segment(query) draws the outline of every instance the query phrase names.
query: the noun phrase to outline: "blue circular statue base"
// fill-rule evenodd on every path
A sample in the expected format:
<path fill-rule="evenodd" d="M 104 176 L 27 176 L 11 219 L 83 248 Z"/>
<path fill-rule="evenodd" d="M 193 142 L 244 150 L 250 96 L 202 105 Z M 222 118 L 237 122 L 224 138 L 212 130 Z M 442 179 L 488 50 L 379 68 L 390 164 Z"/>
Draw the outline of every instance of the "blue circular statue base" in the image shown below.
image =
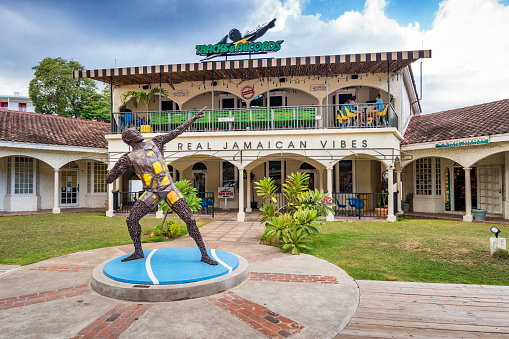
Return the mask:
<path fill-rule="evenodd" d="M 206 249 L 209 256 L 218 262 L 218 265 L 211 265 L 201 262 L 201 254 L 198 248 L 164 248 L 159 249 L 144 251 L 145 258 L 124 262 L 120 261 L 129 255 L 121 256 L 106 263 L 103 270 L 104 274 L 108 277 L 114 280 L 127 283 L 149 285 L 160 285 L 181 284 L 206 280 L 218 277 L 229 273 L 236 269 L 239 265 L 239 261 L 238 257 L 228 252 L 212 249 Z"/>

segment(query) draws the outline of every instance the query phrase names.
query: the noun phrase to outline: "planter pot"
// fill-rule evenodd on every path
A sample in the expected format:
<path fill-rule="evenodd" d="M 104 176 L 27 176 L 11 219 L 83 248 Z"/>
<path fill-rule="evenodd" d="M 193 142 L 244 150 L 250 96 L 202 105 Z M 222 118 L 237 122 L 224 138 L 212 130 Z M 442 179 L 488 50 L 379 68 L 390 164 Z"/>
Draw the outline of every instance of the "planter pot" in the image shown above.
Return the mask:
<path fill-rule="evenodd" d="M 481 221 L 485 221 L 486 219 L 487 210 L 473 209 L 472 210 L 472 214 L 474 218 L 474 220 Z"/>
<path fill-rule="evenodd" d="M 109 209 L 109 202 L 105 202 L 105 210 L 108 211 Z"/>
<path fill-rule="evenodd" d="M 388 208 L 376 208 L 377 216 L 379 218 L 386 218 L 388 213 Z"/>
<path fill-rule="evenodd" d="M 411 207 L 410 203 L 402 203 L 402 210 L 405 212 L 409 212 L 410 210 L 410 205 Z"/>
<path fill-rule="evenodd" d="M 258 202 L 254 201 L 252 201 L 251 204 L 251 209 L 255 209 L 259 208 L 256 206 L 258 206 Z"/>

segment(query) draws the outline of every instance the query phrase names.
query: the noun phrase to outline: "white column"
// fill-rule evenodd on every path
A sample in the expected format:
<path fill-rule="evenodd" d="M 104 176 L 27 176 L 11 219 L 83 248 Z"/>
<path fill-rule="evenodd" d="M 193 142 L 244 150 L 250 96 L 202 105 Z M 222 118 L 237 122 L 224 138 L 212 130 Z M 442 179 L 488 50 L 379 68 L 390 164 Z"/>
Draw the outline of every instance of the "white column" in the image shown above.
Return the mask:
<path fill-rule="evenodd" d="M 339 162 L 338 162 L 335 167 L 336 167 L 335 172 L 336 190 L 336 192 L 340 192 L 340 175 Z"/>
<path fill-rule="evenodd" d="M 471 179 L 470 172 L 471 168 L 467 167 L 465 169 L 464 167 L 465 175 L 465 214 L 463 217 L 463 221 L 470 222 L 472 222 L 473 218 L 472 214 L 471 193 Z"/>
<path fill-rule="evenodd" d="M 114 188 L 113 183 L 109 184 L 108 185 L 108 196 L 109 208 L 107 212 L 106 210 L 106 216 L 108 217 L 112 217 L 114 216 L 113 203 L 113 192 Z"/>
<path fill-rule="evenodd" d="M 332 175 L 333 167 L 327 167 L 327 189 L 329 197 L 333 198 L 332 190 L 333 185 L 332 184 Z M 331 211 L 326 217 L 326 221 L 334 221 L 334 215 Z"/>
<path fill-rule="evenodd" d="M 319 189 L 322 190 L 324 189 L 323 180 L 323 174 L 324 170 L 319 170 Z"/>
<path fill-rule="evenodd" d="M 59 173 L 60 173 L 59 169 L 54 169 L 54 205 L 52 210 L 52 214 L 53 213 L 57 214 L 60 213 L 59 202 L 60 194 Z"/>
<path fill-rule="evenodd" d="M 505 151 L 505 168 L 504 173 L 505 179 L 504 183 L 505 193 L 504 197 L 505 196 L 503 205 L 504 211 L 504 217 L 505 219 L 509 219 L 509 151 Z"/>
<path fill-rule="evenodd" d="M 252 212 L 251 203 L 251 172 L 250 170 L 246 170 L 247 179 L 246 186 L 247 184 L 246 205 L 246 212 Z"/>
<path fill-rule="evenodd" d="M 394 201 L 393 192 L 394 194 L 393 175 L 394 169 L 393 167 L 389 167 L 388 172 L 388 209 L 387 220 L 391 222 L 397 221 L 396 220 L 396 218 L 394 214 Z"/>
<path fill-rule="evenodd" d="M 402 214 L 403 213 L 402 208 L 402 200 L 401 202 L 402 194 L 402 185 L 401 174 L 401 170 L 397 170 L 396 173 L 396 178 L 399 196 L 397 200 L 397 208 L 398 214 Z"/>
<path fill-rule="evenodd" d="M 239 211 L 237 217 L 237 221 L 241 222 L 245 221 L 244 202 L 244 194 L 245 194 L 244 190 L 244 186 L 243 173 L 244 169 L 243 167 L 239 167 L 238 181 L 239 183 L 239 192 L 238 203 Z"/>

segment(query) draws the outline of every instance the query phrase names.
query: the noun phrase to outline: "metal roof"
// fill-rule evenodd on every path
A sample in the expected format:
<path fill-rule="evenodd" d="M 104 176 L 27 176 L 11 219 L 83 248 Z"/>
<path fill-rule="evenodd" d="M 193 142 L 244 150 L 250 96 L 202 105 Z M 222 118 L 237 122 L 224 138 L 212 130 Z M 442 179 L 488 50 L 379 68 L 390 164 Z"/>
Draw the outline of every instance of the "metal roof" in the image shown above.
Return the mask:
<path fill-rule="evenodd" d="M 384 73 L 401 70 L 420 58 L 431 58 L 431 50 L 417 50 L 413 51 L 403 51 L 319 56 L 233 60 L 213 61 L 198 63 L 175 64 L 89 70 L 74 71 L 74 78 L 88 78 L 115 85 L 146 84 L 163 82 L 173 84 L 194 81 L 237 79 L 254 79 L 268 77 L 304 76 L 313 75 L 334 75 L 372 73 Z"/>

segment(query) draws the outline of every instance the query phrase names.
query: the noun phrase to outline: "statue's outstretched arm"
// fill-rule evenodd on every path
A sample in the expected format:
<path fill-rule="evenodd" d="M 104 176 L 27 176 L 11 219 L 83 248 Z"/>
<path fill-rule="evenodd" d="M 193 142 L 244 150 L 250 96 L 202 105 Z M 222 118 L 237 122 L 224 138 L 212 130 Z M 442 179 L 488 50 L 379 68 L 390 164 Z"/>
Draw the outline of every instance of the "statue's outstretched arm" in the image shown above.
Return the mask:
<path fill-rule="evenodd" d="M 157 136 L 152 139 L 154 143 L 159 144 L 163 144 L 163 145 L 174 139 L 185 131 L 192 123 L 198 119 L 202 118 L 205 114 L 204 111 L 206 108 L 206 106 L 198 112 L 195 116 L 185 123 L 179 126 L 170 132 L 166 134 Z"/>
<path fill-rule="evenodd" d="M 114 166 L 107 174 L 105 178 L 105 182 L 108 184 L 112 183 L 112 182 L 123 174 L 126 170 L 130 169 L 134 170 L 132 163 L 127 154 L 123 154 Z"/>

